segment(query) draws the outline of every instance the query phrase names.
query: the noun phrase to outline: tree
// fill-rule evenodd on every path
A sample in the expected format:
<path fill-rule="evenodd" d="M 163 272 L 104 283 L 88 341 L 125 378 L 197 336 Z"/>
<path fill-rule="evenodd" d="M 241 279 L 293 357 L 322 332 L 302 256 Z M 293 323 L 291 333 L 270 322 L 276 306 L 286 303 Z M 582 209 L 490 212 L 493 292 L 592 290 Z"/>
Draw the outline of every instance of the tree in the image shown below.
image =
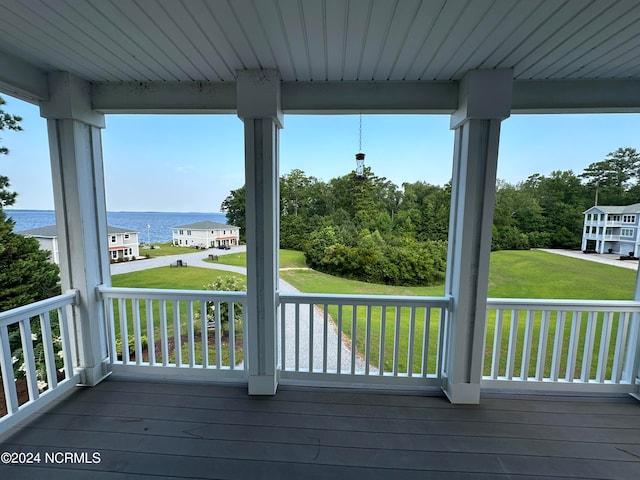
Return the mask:
<path fill-rule="evenodd" d="M 246 242 L 246 221 L 245 204 L 246 200 L 245 185 L 235 190 L 231 191 L 222 203 L 220 208 L 226 215 L 227 222 L 231 225 L 236 226 L 240 228 L 240 242 Z"/>
<path fill-rule="evenodd" d="M 610 152 L 604 160 L 590 164 L 580 176 L 594 193 L 594 203 L 604 205 L 621 205 L 626 203 L 626 193 L 636 182 L 640 165 L 640 153 L 630 147 L 621 147 L 612 152 Z"/>
<path fill-rule="evenodd" d="M 60 288 L 58 283 L 59 271 L 57 266 L 49 261 L 51 252 L 40 250 L 38 241 L 12 232 L 15 224 L 7 215 L 3 208 L 14 204 L 17 194 L 9 190 L 10 184 L 8 177 L 0 175 L 0 311 L 7 310 L 51 297 L 60 293 Z M 23 130 L 19 124 L 22 119 L 18 116 L 9 114 L 0 109 L 0 130 L 9 130 L 18 131 Z M 9 151 L 8 147 L 0 146 L 0 154 L 8 155 Z M 5 100 L 0 97 L 0 106 L 6 104 Z"/>
<path fill-rule="evenodd" d="M 8 176 L 0 176 L 0 312 L 12 309 L 54 296 L 60 293 L 58 266 L 49 261 L 51 252 L 40 250 L 38 241 L 13 232 L 15 224 L 7 215 L 3 208 L 15 204 L 17 193 L 9 190 L 10 184 Z M 13 365 L 15 378 L 24 378 L 24 354 L 22 350 L 21 332 L 16 323 L 8 327 L 9 344 L 12 357 L 19 360 Z M 39 387 L 45 388 L 46 370 L 42 342 L 36 341 L 33 346 Z M 21 130 L 19 123 L 22 118 L 7 113 L 0 109 L 0 130 Z M 37 340 L 41 334 L 39 321 L 31 324 L 32 336 Z M 51 314 L 51 327 L 54 332 L 59 329 L 57 315 Z M 8 148 L 0 145 L 0 154 L 9 154 Z M 57 368 L 62 360 L 56 356 Z M 0 97 L 0 106 L 5 104 L 4 100 Z"/>
<path fill-rule="evenodd" d="M 0 131 L 7 130 L 16 131 L 20 131 L 23 129 L 20 125 L 22 118 L 18 116 L 7 113 L 1 108 L 7 102 L 0 96 Z M 6 206 L 13 205 L 18 193 L 9 191 L 8 188 L 10 186 L 8 177 L 0 175 L 0 210 Z M 9 149 L 6 147 L 0 144 L 0 154 L 8 155 Z"/>

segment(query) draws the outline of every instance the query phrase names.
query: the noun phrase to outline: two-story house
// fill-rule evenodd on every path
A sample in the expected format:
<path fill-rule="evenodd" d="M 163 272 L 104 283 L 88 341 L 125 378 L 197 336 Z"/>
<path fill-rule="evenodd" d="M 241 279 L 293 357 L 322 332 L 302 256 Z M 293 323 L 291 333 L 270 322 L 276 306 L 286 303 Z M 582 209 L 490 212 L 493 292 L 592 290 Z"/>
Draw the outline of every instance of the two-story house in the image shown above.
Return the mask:
<path fill-rule="evenodd" d="M 224 247 L 230 247 L 239 245 L 240 228 L 235 226 L 211 221 L 202 221 L 194 223 L 175 227 L 172 227 L 172 242 L 173 246 L 200 248 Z"/>
<path fill-rule="evenodd" d="M 638 235 L 638 227 L 640 220 L 640 203 L 626 206 L 594 206 L 584 212 L 584 223 L 581 250 L 594 250 L 599 253 L 612 253 L 624 255 L 632 255 L 637 257 L 640 252 L 640 239 Z"/>
<path fill-rule="evenodd" d="M 113 262 L 120 258 L 125 259 L 131 259 L 139 256 L 139 243 L 138 232 L 118 227 L 107 226 L 109 253 L 109 257 Z M 57 228 L 56 225 L 51 225 L 27 230 L 16 233 L 29 237 L 35 238 L 39 242 L 41 250 L 48 250 L 52 252 L 51 261 L 59 265 L 59 249 Z"/>

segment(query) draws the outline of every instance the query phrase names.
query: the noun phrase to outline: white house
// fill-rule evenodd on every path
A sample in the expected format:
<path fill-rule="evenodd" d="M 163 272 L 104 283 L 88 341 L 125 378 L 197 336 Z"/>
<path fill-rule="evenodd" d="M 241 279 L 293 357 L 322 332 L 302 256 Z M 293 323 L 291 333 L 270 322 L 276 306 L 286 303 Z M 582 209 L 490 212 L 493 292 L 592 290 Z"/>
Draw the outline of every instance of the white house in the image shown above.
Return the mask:
<path fill-rule="evenodd" d="M 107 226 L 108 240 L 109 258 L 114 261 L 120 258 L 126 258 L 130 259 L 139 256 L 139 245 L 138 232 L 133 231 L 117 227 Z M 57 229 L 56 225 L 42 227 L 23 231 L 17 233 L 25 236 L 34 238 L 39 242 L 41 250 L 48 250 L 52 252 L 51 261 L 59 265 L 59 246 Z"/>
<path fill-rule="evenodd" d="M 186 247 L 207 248 L 223 246 L 235 246 L 239 245 L 239 239 L 240 231 L 239 227 L 234 226 L 211 221 L 202 221 L 194 223 L 175 227 L 172 228 L 172 244 L 175 246 Z"/>
<path fill-rule="evenodd" d="M 56 264 L 59 264 L 59 251 L 57 230 L 55 225 L 51 225 L 18 232 L 17 233 L 27 237 L 32 237 L 36 239 L 40 245 L 40 250 L 47 250 L 51 252 L 51 261 Z"/>
<path fill-rule="evenodd" d="M 584 223 L 581 250 L 593 249 L 599 253 L 614 253 L 624 255 L 632 255 L 637 257 L 640 252 L 640 239 L 638 233 L 638 227 L 640 220 L 640 203 L 624 206 L 594 206 L 584 212 Z"/>

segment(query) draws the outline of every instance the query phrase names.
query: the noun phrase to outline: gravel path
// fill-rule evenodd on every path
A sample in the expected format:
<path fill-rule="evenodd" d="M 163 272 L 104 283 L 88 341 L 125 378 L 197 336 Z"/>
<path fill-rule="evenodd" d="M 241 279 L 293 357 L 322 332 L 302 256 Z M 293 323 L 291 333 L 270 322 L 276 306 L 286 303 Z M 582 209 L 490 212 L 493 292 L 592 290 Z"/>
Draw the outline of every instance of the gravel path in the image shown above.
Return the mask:
<path fill-rule="evenodd" d="M 212 263 L 204 261 L 214 250 L 198 250 L 194 252 L 187 249 L 186 253 L 120 263 L 111 264 L 111 275 L 127 273 L 166 266 L 179 260 L 186 262 L 188 266 L 228 271 L 246 275 L 246 269 L 241 267 Z M 340 348 L 341 364 L 341 372 L 351 372 L 351 347 L 344 337 L 339 342 L 336 324 L 330 319 L 327 330 L 327 370 L 337 370 L 338 360 L 338 348 Z M 299 369 L 308 371 L 310 355 L 309 343 L 310 321 L 311 317 L 308 306 L 302 304 L 300 308 L 298 332 Z M 296 334 L 295 323 L 295 308 L 292 304 L 285 308 L 285 363 L 286 369 L 295 369 Z M 313 324 L 313 369 L 323 369 L 324 320 L 322 311 L 314 307 L 312 320 Z M 222 255 L 247 251 L 245 245 L 228 250 L 215 250 L 215 254 Z M 280 292 L 299 292 L 295 287 L 281 279 L 280 284 Z M 356 355 L 356 371 L 364 371 L 365 363 L 362 358 Z M 371 372 L 377 371 L 374 367 L 370 367 Z"/>

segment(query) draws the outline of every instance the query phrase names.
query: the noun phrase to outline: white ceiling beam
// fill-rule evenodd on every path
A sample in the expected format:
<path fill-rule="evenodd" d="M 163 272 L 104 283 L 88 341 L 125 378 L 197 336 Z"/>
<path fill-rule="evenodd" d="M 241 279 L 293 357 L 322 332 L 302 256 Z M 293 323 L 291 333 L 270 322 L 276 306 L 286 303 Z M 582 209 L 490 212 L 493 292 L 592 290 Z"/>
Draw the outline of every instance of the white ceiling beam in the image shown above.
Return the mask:
<path fill-rule="evenodd" d="M 364 113 L 451 113 L 457 108 L 458 98 L 457 82 L 423 82 L 375 81 L 367 82 L 355 81 L 353 82 L 284 82 L 282 90 L 282 110 L 286 113 L 304 114 L 311 113 L 333 114 Z"/>
<path fill-rule="evenodd" d="M 12 55 L 0 51 L 0 92 L 4 93 L 28 102 L 36 104 L 40 101 L 49 99 L 48 81 L 46 73 L 34 67 L 30 64 Z"/>
<path fill-rule="evenodd" d="M 337 114 L 370 113 L 421 113 L 450 114 L 458 108 L 458 82 L 382 81 L 374 82 L 282 82 L 282 111 L 286 114 Z M 94 109 L 106 113 L 235 113 L 237 107 L 236 82 L 99 82 L 92 85 L 92 104 Z M 640 80 L 567 80 L 521 81 L 515 80 L 513 90 L 512 113 L 640 113 Z"/>
<path fill-rule="evenodd" d="M 640 113 L 640 80 L 612 79 L 608 80 L 551 80 L 517 81 L 514 84 L 512 106 L 512 113 Z"/>
<path fill-rule="evenodd" d="M 226 113 L 235 114 L 237 105 L 236 96 L 236 82 L 97 82 L 92 84 L 92 104 L 94 109 L 106 113 L 196 113 L 200 114 L 211 113 Z"/>

